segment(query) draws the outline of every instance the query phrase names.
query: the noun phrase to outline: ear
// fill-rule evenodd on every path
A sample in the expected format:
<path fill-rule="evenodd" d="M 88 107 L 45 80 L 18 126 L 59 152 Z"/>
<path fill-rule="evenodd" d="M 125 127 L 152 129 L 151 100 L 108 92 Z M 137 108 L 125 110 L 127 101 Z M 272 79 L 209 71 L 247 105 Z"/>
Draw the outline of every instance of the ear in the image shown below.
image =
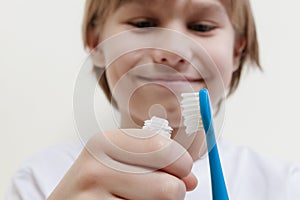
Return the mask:
<path fill-rule="evenodd" d="M 236 41 L 234 51 L 234 67 L 233 71 L 234 71 L 238 70 L 240 63 L 241 58 L 244 50 L 246 46 L 246 42 L 247 43 L 245 38 L 243 38 L 241 39 Z"/>
<path fill-rule="evenodd" d="M 105 62 L 104 55 L 102 49 L 98 46 L 100 34 L 99 36 L 98 32 L 91 28 L 90 28 L 87 33 L 87 42 L 88 48 L 91 54 L 90 54 L 94 65 L 97 67 L 104 68 L 105 66 Z"/>

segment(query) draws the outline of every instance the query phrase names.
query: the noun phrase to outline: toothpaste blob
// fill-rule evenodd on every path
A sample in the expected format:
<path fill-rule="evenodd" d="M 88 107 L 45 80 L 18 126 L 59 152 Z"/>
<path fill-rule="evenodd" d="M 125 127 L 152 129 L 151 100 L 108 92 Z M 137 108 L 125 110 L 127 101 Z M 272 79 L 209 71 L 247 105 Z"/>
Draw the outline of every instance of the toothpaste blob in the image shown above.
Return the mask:
<path fill-rule="evenodd" d="M 170 139 L 171 138 L 171 134 L 173 130 L 169 125 L 169 122 L 165 119 L 154 116 L 149 120 L 147 120 L 144 122 L 144 126 L 141 128 L 144 130 L 149 130 L 161 135 L 165 137 Z"/>

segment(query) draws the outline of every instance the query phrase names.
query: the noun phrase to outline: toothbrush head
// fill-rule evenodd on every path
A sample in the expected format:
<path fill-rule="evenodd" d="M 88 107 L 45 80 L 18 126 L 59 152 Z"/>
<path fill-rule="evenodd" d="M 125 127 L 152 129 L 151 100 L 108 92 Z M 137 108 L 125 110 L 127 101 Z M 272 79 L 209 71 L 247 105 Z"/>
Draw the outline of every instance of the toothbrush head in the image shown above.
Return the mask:
<path fill-rule="evenodd" d="M 182 98 L 181 104 L 183 119 L 184 117 L 184 124 L 186 128 L 186 134 L 189 135 L 193 134 L 202 129 L 203 129 L 203 125 L 202 120 L 200 113 L 200 108 L 199 93 L 197 92 L 195 93 L 183 93 L 181 94 Z"/>
<path fill-rule="evenodd" d="M 165 119 L 160 118 L 155 116 L 153 116 L 150 120 L 146 120 L 142 129 L 147 130 L 149 130 L 161 135 L 165 136 L 167 138 L 171 138 L 171 134 L 173 130 L 169 125 L 169 122 Z"/>

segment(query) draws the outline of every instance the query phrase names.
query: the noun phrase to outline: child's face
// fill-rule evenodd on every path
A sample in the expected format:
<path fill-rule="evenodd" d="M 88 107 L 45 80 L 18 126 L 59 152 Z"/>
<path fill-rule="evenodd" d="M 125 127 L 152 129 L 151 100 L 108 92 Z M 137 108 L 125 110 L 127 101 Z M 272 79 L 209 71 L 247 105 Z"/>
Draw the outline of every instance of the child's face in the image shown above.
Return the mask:
<path fill-rule="evenodd" d="M 123 127 L 129 127 L 142 126 L 143 121 L 150 118 L 151 115 L 167 118 L 174 129 L 180 127 L 181 111 L 177 94 L 183 92 L 186 85 L 190 86 L 196 91 L 207 86 L 203 78 L 192 65 L 188 62 L 187 58 L 192 58 L 196 57 L 198 52 L 189 47 L 187 43 L 180 43 L 173 39 L 177 37 L 170 36 L 163 39 L 170 45 L 170 51 L 182 52 L 182 55 L 172 54 L 162 50 L 154 49 L 146 49 L 133 51 L 120 57 L 107 68 L 106 74 L 109 86 L 118 105 L 121 116 Z M 103 41 L 108 38 L 124 31 L 131 30 L 137 28 L 143 29 L 142 34 L 147 34 L 146 27 L 155 27 L 171 29 L 184 34 L 189 37 L 204 48 L 217 66 L 219 72 L 224 86 L 227 88 L 230 82 L 232 74 L 238 67 L 238 55 L 234 54 L 235 42 L 234 30 L 228 16 L 224 5 L 218 0 L 133 0 L 123 4 L 108 16 L 102 29 L 99 41 Z M 169 68 L 161 67 L 156 64 L 162 64 Z M 212 74 L 216 78 L 219 74 Z M 187 80 L 180 80 L 184 76 Z"/>

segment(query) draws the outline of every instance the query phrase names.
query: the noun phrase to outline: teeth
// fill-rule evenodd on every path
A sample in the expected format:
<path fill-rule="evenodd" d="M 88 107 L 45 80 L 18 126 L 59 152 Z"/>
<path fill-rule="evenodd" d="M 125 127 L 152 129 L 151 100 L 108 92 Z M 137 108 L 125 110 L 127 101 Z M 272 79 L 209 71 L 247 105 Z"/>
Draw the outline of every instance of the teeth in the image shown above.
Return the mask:
<path fill-rule="evenodd" d="M 197 93 L 184 93 L 180 96 L 183 98 L 181 102 L 182 114 L 184 118 L 184 124 L 186 127 L 186 132 L 189 136 L 190 135 L 198 131 L 203 128 L 202 119 L 201 120 L 199 101 L 199 94 Z"/>
<path fill-rule="evenodd" d="M 170 138 L 173 130 L 169 125 L 169 122 L 167 120 L 153 116 L 150 120 L 146 120 L 142 129 L 147 130 L 149 130 L 162 135 L 168 138 Z"/>

